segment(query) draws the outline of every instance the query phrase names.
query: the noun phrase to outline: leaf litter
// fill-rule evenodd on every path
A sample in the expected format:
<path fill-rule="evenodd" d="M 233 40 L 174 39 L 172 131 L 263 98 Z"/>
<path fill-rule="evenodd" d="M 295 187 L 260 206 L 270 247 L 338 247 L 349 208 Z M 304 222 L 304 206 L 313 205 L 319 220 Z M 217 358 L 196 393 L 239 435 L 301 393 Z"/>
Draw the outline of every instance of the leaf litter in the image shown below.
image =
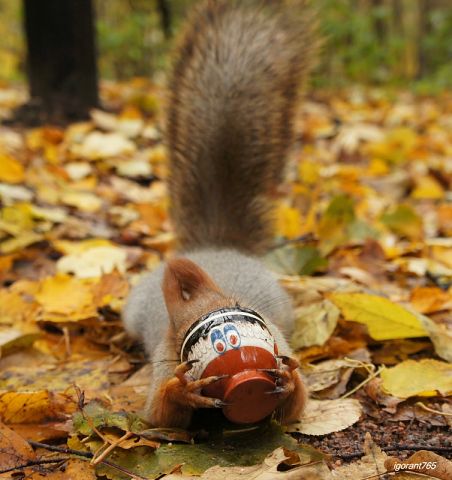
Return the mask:
<path fill-rule="evenodd" d="M 450 410 L 452 343 L 452 229 L 451 96 L 417 97 L 405 92 L 392 96 L 373 89 L 314 94 L 301 105 L 298 126 L 302 145 L 293 155 L 284 198 L 278 201 L 275 246 L 266 259 L 294 300 L 296 321 L 291 339 L 313 399 L 301 421 L 284 431 L 274 422 L 241 431 L 216 417 L 190 431 L 152 428 L 140 418 L 146 397 L 148 372 L 142 350 L 123 331 L 119 315 L 129 289 L 142 272 L 154 268 L 173 251 L 175 242 L 168 216 L 166 153 L 160 136 L 161 91 L 150 83 L 131 81 L 129 85 L 107 84 L 101 90 L 108 112 L 95 110 L 90 121 L 63 128 L 50 126 L 32 129 L 0 128 L 0 405 L 1 469 L 16 467 L 29 478 L 39 478 L 44 467 L 46 478 L 107 478 L 230 479 L 361 478 L 393 471 L 396 462 L 417 462 L 413 452 L 429 446 L 432 451 L 414 453 L 429 461 L 438 461 L 439 471 L 421 472 L 442 480 L 450 469 Z M 131 104 L 130 92 L 137 88 L 144 105 Z M 20 467 L 36 460 L 50 463 Z"/>

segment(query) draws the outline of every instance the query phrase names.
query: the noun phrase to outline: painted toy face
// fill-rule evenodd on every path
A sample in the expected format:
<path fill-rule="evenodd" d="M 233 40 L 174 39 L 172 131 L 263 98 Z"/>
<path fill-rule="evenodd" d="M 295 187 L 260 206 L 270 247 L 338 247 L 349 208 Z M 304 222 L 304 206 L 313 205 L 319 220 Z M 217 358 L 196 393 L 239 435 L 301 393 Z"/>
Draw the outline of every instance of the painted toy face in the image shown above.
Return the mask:
<path fill-rule="evenodd" d="M 236 349 L 240 348 L 241 342 L 241 337 L 236 325 L 232 323 L 227 323 L 222 327 L 217 327 L 212 329 L 210 333 L 210 338 L 214 351 L 219 355 L 224 354 L 227 350 L 231 349 Z"/>
<path fill-rule="evenodd" d="M 208 365 L 218 357 L 228 357 L 229 352 L 236 350 L 250 351 L 252 347 L 259 350 L 263 350 L 274 356 L 277 352 L 276 344 L 263 319 L 256 312 L 240 308 L 229 308 L 211 312 L 203 317 L 191 327 L 186 336 L 181 350 L 181 361 L 197 360 L 190 371 L 190 375 L 195 379 L 200 378 Z M 243 354 L 242 359 L 245 365 L 247 360 Z"/>

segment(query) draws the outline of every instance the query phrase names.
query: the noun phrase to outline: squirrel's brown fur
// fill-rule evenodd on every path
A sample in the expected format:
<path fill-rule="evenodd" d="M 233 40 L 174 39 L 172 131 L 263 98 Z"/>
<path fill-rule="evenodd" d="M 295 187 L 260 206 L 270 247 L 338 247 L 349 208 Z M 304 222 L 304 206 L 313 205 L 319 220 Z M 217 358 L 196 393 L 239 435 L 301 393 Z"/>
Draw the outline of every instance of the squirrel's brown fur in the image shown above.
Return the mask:
<path fill-rule="evenodd" d="M 274 191 L 281 178 L 293 134 L 292 124 L 299 92 L 312 66 L 316 50 L 313 15 L 305 0 L 259 0 L 208 0 L 201 2 L 191 18 L 177 50 L 175 65 L 170 83 L 170 95 L 166 131 L 166 137 L 170 155 L 171 174 L 169 180 L 172 220 L 181 245 L 186 250 L 201 247 L 230 247 L 249 253 L 262 253 L 271 241 L 271 205 L 267 193 Z"/>

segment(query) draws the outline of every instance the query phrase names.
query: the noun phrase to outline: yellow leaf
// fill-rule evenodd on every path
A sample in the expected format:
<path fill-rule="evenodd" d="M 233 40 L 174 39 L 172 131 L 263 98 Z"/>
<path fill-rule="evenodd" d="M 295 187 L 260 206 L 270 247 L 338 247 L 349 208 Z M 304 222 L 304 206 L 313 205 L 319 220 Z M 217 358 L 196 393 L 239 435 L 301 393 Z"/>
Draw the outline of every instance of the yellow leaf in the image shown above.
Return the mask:
<path fill-rule="evenodd" d="M 391 231 L 398 235 L 407 237 L 411 239 L 418 239 L 422 237 L 423 229 L 423 222 L 421 217 L 408 205 L 400 205 L 383 214 L 380 219 Z"/>
<path fill-rule="evenodd" d="M 320 175 L 320 164 L 312 161 L 304 160 L 299 165 L 298 170 L 300 181 L 308 185 L 316 185 L 319 179 Z"/>
<path fill-rule="evenodd" d="M 19 183 L 24 181 L 25 175 L 24 169 L 21 163 L 20 163 L 12 157 L 8 155 L 4 154 L 0 154 L 0 181 L 8 183 Z"/>
<path fill-rule="evenodd" d="M 442 263 L 447 266 L 447 267 L 452 268 L 452 248 L 448 247 L 437 246 L 433 246 L 431 249 L 431 257 L 435 260 Z"/>
<path fill-rule="evenodd" d="M 370 163 L 370 164 L 368 168 L 368 174 L 372 176 L 378 176 L 387 175 L 389 172 L 389 168 L 386 162 L 383 160 L 379 158 L 373 158 Z"/>
<path fill-rule="evenodd" d="M 0 243 L 0 253 L 5 254 L 9 254 L 17 251 L 35 243 L 39 242 L 44 239 L 44 235 L 30 231 L 28 232 L 24 232 L 18 235 L 17 237 L 8 239 Z"/>
<path fill-rule="evenodd" d="M 57 393 L 55 394 L 45 390 L 36 392 L 8 392 L 0 393 L 0 415 L 6 423 L 37 423 L 44 420 L 57 419 L 59 418 L 64 419 L 66 413 L 73 413 L 76 409 L 76 402 L 70 397 L 64 394 Z"/>
<path fill-rule="evenodd" d="M 70 320 L 74 321 L 86 318 L 94 317 L 98 314 L 93 303 L 92 283 L 87 280 L 82 280 L 63 274 L 58 274 L 54 277 L 45 278 L 41 283 L 40 288 L 36 296 L 36 300 L 44 308 L 43 319 L 51 321 L 66 321 Z"/>
<path fill-rule="evenodd" d="M 429 200 L 443 199 L 445 195 L 444 189 L 437 180 L 430 176 L 423 176 L 416 180 L 416 187 L 411 194 L 412 198 L 417 199 L 431 199 Z"/>
<path fill-rule="evenodd" d="M 87 192 L 69 191 L 61 194 L 61 202 L 65 204 L 76 208 L 81 211 L 89 213 L 93 213 L 99 210 L 102 205 L 102 201 L 99 197 L 92 193 Z"/>
<path fill-rule="evenodd" d="M 0 373 L 0 391 L 33 392 L 39 392 L 45 390 L 55 392 L 63 392 L 75 384 L 82 390 L 97 390 L 102 391 L 109 387 L 108 373 L 111 362 L 111 356 L 106 359 L 84 361 L 73 361 L 58 365 L 50 364 L 27 366 L 6 366 Z"/>
<path fill-rule="evenodd" d="M 79 254 L 95 247 L 105 247 L 112 246 L 112 244 L 109 240 L 101 238 L 93 238 L 77 242 L 76 241 L 58 240 L 54 241 L 53 245 L 57 250 L 66 255 Z"/>
<path fill-rule="evenodd" d="M 289 206 L 285 204 L 281 204 L 278 208 L 277 215 L 276 227 L 276 231 L 277 235 L 287 238 L 294 238 L 298 237 L 301 233 L 303 225 L 302 217 L 299 211 L 295 208 Z"/>
<path fill-rule="evenodd" d="M 342 314 L 346 320 L 353 321 L 367 325 L 370 336 L 376 340 L 384 340 L 402 338 L 410 338 L 427 336 L 427 333 L 416 316 L 401 306 L 392 302 L 386 298 L 374 295 L 359 293 L 334 293 L 329 295 L 329 299 L 340 309 Z"/>
<path fill-rule="evenodd" d="M 435 396 L 439 393 L 444 396 L 446 396 L 452 393 L 452 365 L 447 363 L 431 359 L 424 359 L 419 361 L 411 360 L 407 360 L 392 368 L 385 369 L 381 372 L 382 384 L 384 390 L 394 396 L 401 398 L 408 398 L 414 396 Z"/>

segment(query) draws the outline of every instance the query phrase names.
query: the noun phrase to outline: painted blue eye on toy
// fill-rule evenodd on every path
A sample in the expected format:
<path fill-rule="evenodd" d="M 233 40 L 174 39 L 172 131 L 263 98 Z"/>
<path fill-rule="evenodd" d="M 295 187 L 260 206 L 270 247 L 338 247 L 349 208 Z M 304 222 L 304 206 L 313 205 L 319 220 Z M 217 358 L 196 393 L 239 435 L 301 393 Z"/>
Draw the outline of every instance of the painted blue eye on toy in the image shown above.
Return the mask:
<path fill-rule="evenodd" d="M 225 339 L 223 335 L 223 332 L 219 329 L 215 329 L 211 332 L 210 336 L 211 342 L 215 352 L 221 355 L 222 354 L 226 351 L 226 344 Z"/>
<path fill-rule="evenodd" d="M 240 347 L 241 341 L 241 337 L 237 329 L 234 325 L 226 325 L 224 328 L 224 336 L 225 336 L 228 343 L 232 348 L 237 349 Z"/>

